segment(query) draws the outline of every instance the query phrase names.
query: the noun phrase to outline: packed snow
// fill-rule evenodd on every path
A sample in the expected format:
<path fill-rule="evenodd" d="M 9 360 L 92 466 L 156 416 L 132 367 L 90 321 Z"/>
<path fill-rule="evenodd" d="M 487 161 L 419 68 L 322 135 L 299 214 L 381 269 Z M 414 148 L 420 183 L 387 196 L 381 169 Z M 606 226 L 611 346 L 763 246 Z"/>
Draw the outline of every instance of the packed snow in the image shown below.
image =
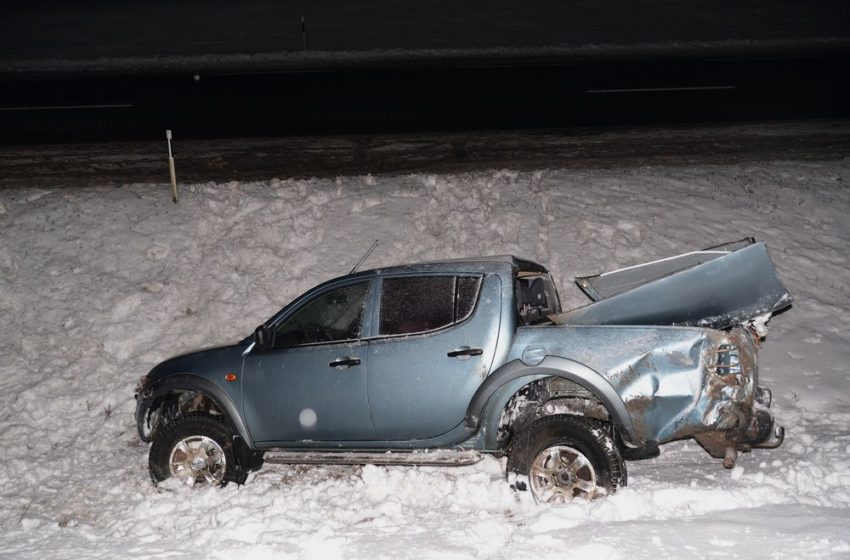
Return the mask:
<path fill-rule="evenodd" d="M 850 159 L 819 162 L 777 162 L 521 172 L 505 170 L 470 174 L 344 177 L 333 180 L 273 180 L 262 182 L 182 185 L 180 204 L 172 204 L 166 185 L 143 184 L 64 189 L 61 184 L 0 190 L 0 454 L 0 558 L 93 558 L 535 558 L 850 558 L 850 291 L 847 286 L 850 239 Z M 779 274 L 796 299 L 793 309 L 771 319 L 760 356 L 761 381 L 774 390 L 774 411 L 789 433 L 782 448 L 742 454 L 735 469 L 726 470 L 691 440 L 667 445 L 657 459 L 629 463 L 629 486 L 604 499 L 558 506 L 537 506 L 527 492 L 513 492 L 504 481 L 503 464 L 494 458 L 460 468 L 266 466 L 242 486 L 194 490 L 169 484 L 153 487 L 147 473 L 147 445 L 139 441 L 134 427 L 134 387 L 139 377 L 164 358 L 193 348 L 237 341 L 295 296 L 323 280 L 346 273 L 376 238 L 382 242 L 365 266 L 474 255 L 512 253 L 547 263 L 558 279 L 566 308 L 586 302 L 569 279 L 751 236 L 766 241 Z"/>

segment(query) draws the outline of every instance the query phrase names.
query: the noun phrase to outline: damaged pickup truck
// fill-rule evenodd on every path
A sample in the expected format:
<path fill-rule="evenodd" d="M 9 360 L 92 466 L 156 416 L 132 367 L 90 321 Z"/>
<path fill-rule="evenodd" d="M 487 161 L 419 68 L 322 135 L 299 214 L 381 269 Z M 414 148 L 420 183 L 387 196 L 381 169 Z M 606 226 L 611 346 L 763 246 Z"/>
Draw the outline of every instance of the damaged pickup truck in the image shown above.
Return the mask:
<path fill-rule="evenodd" d="M 793 299 L 778 278 L 764 244 L 750 239 L 576 280 L 594 303 L 563 313 L 554 282 L 543 265 L 509 256 L 414 264 L 354 273 L 325 282 L 294 300 L 239 343 L 175 357 L 155 366 L 138 384 L 136 417 L 140 439 L 151 443 L 148 468 L 155 483 L 173 477 L 190 486 L 242 482 L 264 463 L 334 464 L 466 465 L 488 454 L 507 456 L 508 479 L 519 490 L 529 489 L 539 502 L 557 502 L 608 495 L 627 483 L 626 460 L 656 456 L 662 443 L 692 437 L 727 467 L 734 465 L 739 452 L 779 446 L 785 434 L 770 412 L 771 392 L 758 384 L 756 352 L 769 316 L 790 306 Z"/>

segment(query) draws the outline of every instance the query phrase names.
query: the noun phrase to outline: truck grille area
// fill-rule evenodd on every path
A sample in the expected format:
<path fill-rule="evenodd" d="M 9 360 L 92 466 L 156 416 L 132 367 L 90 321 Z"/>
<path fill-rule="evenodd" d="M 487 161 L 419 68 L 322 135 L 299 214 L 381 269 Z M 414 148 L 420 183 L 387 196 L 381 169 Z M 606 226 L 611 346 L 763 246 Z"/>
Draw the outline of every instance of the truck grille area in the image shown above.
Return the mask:
<path fill-rule="evenodd" d="M 716 359 L 714 369 L 715 373 L 720 376 L 735 375 L 743 374 L 740 358 L 740 350 L 737 345 L 731 344 L 720 344 L 716 352 Z"/>

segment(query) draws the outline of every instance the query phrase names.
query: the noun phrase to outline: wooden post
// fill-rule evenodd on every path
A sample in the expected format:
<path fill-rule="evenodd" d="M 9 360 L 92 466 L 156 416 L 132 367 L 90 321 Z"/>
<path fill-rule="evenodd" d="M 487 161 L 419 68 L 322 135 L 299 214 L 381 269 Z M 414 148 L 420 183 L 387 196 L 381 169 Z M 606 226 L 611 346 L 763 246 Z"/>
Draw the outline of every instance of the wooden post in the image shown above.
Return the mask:
<path fill-rule="evenodd" d="M 171 189 L 172 199 L 174 203 L 178 203 L 178 197 L 176 177 L 175 165 L 171 147 L 172 133 L 170 129 L 166 130 L 166 134 L 168 149 L 168 162 L 171 185 Z"/>

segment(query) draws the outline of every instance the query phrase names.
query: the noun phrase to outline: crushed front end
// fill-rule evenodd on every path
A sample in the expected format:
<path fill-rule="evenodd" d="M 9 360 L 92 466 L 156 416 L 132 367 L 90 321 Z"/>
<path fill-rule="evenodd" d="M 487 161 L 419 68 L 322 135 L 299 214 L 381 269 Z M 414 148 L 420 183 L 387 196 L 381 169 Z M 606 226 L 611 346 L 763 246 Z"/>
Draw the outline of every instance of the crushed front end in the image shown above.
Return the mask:
<path fill-rule="evenodd" d="M 770 390 L 758 385 L 757 340 L 747 329 L 737 328 L 727 332 L 715 332 L 710 336 L 704 357 L 704 381 L 703 392 L 694 410 L 700 416 L 702 430 L 692 435 L 713 457 L 723 458 L 724 466 L 730 468 L 734 465 L 739 451 L 747 452 L 754 448 L 776 448 L 784 441 L 784 428 L 776 425 L 773 414 L 770 408 L 772 397 Z"/>
<path fill-rule="evenodd" d="M 632 444 L 637 451 L 657 449 L 658 444 L 693 436 L 713 457 L 722 457 L 727 468 L 734 465 L 738 452 L 758 447 L 775 448 L 783 442 L 784 430 L 774 425 L 770 391 L 758 385 L 757 344 L 766 334 L 766 323 L 773 315 L 789 308 L 794 300 L 777 275 L 765 243 L 747 239 L 592 276 L 577 278 L 577 283 L 594 303 L 553 317 L 555 323 L 580 329 L 622 326 L 624 331 L 610 335 L 597 330 L 595 350 L 604 348 L 609 359 L 600 360 L 588 355 L 584 363 L 604 372 L 625 403 L 635 427 Z M 574 344 L 569 350 L 576 355 Z"/>

